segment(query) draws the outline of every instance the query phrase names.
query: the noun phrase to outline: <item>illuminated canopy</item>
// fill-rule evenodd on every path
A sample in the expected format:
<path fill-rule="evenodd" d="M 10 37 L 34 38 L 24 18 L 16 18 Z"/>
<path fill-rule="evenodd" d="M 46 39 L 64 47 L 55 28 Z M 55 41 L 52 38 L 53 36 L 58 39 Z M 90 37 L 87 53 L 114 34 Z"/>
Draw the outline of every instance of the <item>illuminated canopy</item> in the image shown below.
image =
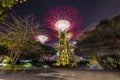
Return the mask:
<path fill-rule="evenodd" d="M 48 26 L 48 29 L 52 29 L 54 31 L 58 31 L 58 28 L 60 31 L 60 28 L 63 32 L 66 28 L 66 31 L 70 31 L 73 30 L 71 31 L 76 30 L 74 31 L 78 30 L 76 31 L 80 30 L 78 29 L 81 23 L 82 19 L 80 15 L 78 10 L 77 9 L 73 7 L 62 6 L 59 6 L 52 8 L 49 10 L 47 12 L 44 17 L 44 20 L 43 21 L 47 28 Z"/>
<path fill-rule="evenodd" d="M 48 39 L 48 37 L 44 35 L 38 35 L 37 37 L 42 44 L 44 44 Z"/>
<path fill-rule="evenodd" d="M 64 31 L 70 27 L 70 22 L 66 20 L 58 20 L 55 24 L 56 27 L 58 31 L 60 31 L 58 30 Z"/>

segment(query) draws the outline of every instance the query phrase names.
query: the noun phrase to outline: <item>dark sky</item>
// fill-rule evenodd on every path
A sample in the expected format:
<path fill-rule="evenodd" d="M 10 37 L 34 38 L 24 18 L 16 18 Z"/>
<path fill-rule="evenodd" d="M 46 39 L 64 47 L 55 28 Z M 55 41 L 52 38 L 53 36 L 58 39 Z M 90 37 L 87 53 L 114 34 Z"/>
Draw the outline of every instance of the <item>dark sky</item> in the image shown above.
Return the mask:
<path fill-rule="evenodd" d="M 80 12 L 80 14 L 83 18 L 83 22 L 81 26 L 80 25 L 81 29 L 85 29 L 85 28 L 95 24 L 99 22 L 101 20 L 107 18 L 111 18 L 113 16 L 119 15 L 120 13 L 120 0 L 29 0 L 25 3 L 17 5 L 14 7 L 14 11 L 19 15 L 23 16 L 28 14 L 29 13 L 33 14 L 38 17 L 36 18 L 40 21 L 42 25 L 43 23 L 42 24 L 43 16 L 47 10 L 51 9 L 52 7 L 59 6 L 72 6 L 77 8 Z"/>

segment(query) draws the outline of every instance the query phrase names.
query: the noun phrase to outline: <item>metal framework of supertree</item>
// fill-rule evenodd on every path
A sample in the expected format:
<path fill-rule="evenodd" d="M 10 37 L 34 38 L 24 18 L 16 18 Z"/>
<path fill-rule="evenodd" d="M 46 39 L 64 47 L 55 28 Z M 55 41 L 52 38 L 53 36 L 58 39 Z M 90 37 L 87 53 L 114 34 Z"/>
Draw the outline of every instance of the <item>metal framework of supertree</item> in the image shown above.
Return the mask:
<path fill-rule="evenodd" d="M 72 7 L 68 7 L 64 6 L 62 7 L 56 7 L 49 10 L 46 14 L 44 20 L 44 22 L 48 28 L 54 31 L 54 30 L 58 32 L 59 43 L 58 44 L 58 49 L 57 49 L 59 54 L 58 61 L 57 59 L 57 64 L 55 65 L 61 66 L 65 66 L 70 65 L 77 66 L 76 62 L 75 57 L 71 51 L 70 49 L 69 40 L 67 37 L 67 33 L 71 30 L 76 28 L 77 30 L 78 28 L 79 27 L 81 22 L 81 18 L 79 12 L 76 8 Z"/>

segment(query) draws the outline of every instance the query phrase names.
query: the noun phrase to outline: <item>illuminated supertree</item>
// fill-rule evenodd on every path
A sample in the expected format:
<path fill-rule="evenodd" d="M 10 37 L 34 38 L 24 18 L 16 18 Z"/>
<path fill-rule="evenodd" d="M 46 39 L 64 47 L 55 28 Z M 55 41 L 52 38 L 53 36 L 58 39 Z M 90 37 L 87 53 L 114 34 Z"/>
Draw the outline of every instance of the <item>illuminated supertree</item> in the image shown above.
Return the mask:
<path fill-rule="evenodd" d="M 74 34 L 74 33 L 69 32 L 76 29 L 78 29 L 78 26 L 79 28 L 81 22 L 81 18 L 78 10 L 73 7 L 68 7 L 62 6 L 64 7 L 56 7 L 49 10 L 46 14 L 44 20 L 44 22 L 48 28 L 58 32 L 59 43 L 58 44 L 58 52 L 60 56 L 59 56 L 57 61 L 57 65 L 61 65 L 63 66 L 70 65 L 74 62 L 71 57 L 71 53 L 69 44 L 68 43 L 68 42 L 70 39 Z M 75 63 L 74 65 L 76 65 Z"/>
<path fill-rule="evenodd" d="M 46 44 L 46 41 L 47 43 L 50 39 L 48 34 L 49 34 L 46 30 L 42 29 L 39 29 L 35 31 L 37 32 L 33 35 L 33 39 L 37 42 L 40 42 L 42 44 Z"/>
<path fill-rule="evenodd" d="M 45 35 L 38 35 L 37 37 L 38 41 L 39 41 L 43 44 L 45 44 L 45 43 L 48 39 L 49 38 Z"/>

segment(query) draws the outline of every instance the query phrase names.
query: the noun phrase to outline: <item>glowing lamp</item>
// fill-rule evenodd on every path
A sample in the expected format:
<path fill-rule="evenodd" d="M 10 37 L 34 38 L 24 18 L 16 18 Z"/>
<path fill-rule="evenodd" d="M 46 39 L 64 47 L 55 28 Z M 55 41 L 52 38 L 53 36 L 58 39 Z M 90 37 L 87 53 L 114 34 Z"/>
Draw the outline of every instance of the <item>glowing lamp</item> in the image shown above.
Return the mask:
<path fill-rule="evenodd" d="M 48 37 L 44 35 L 38 35 L 37 37 L 39 41 L 43 44 L 45 44 L 45 43 L 48 39 Z"/>
<path fill-rule="evenodd" d="M 64 31 L 70 27 L 70 22 L 66 20 L 58 20 L 55 24 L 56 29 L 57 27 L 58 32 L 59 30 L 63 32 Z"/>
<path fill-rule="evenodd" d="M 73 33 L 69 32 L 70 33 L 67 33 L 66 37 L 68 41 L 73 37 Z"/>
<path fill-rule="evenodd" d="M 78 43 L 75 41 L 73 41 L 72 44 L 76 45 Z"/>

